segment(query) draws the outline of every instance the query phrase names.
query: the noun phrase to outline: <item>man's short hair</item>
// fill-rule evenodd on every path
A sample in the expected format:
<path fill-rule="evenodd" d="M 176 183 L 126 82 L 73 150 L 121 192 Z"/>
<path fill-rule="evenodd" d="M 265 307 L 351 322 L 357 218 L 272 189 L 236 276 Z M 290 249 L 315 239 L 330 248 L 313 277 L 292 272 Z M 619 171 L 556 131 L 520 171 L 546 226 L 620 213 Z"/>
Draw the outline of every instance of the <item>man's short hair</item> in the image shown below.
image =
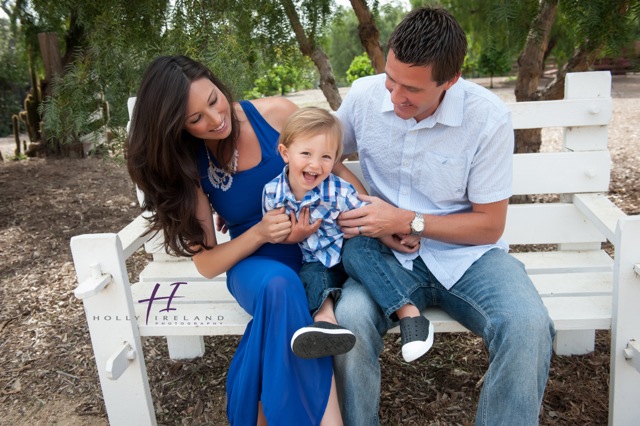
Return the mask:
<path fill-rule="evenodd" d="M 393 50 L 396 59 L 403 63 L 418 66 L 432 66 L 432 79 L 440 85 L 453 78 L 461 71 L 467 49 L 467 42 L 465 33 L 454 17 L 446 9 L 439 8 L 423 7 L 409 13 L 394 30 L 390 37 L 388 44 L 389 49 Z"/>

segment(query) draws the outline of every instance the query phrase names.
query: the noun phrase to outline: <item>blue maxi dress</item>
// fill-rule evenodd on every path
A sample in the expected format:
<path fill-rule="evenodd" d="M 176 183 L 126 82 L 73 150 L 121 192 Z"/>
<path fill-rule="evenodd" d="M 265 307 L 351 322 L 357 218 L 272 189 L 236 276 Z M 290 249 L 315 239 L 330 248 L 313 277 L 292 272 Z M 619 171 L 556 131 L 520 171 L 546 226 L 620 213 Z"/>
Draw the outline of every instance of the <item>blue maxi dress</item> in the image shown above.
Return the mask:
<path fill-rule="evenodd" d="M 253 317 L 247 326 L 229 368 L 227 383 L 227 416 L 231 425 L 256 425 L 260 400 L 269 425 L 318 425 L 323 417 L 330 391 L 332 372 L 332 358 L 304 359 L 295 356 L 290 348 L 290 340 L 295 330 L 312 323 L 305 292 L 298 275 L 302 258 L 298 244 L 265 244 L 253 254 L 237 264 L 227 272 L 227 287 L 243 309 Z M 225 221 L 233 239 L 261 220 L 262 214 L 261 199 L 263 186 L 282 171 L 284 163 L 277 150 L 278 132 L 270 126 L 249 101 L 241 101 L 241 105 L 258 138 L 262 152 L 262 160 L 254 168 L 234 174 L 231 186 L 225 191 L 213 187 L 208 178 L 208 157 L 203 143 L 198 154 L 198 166 L 204 191 L 214 209 Z"/>

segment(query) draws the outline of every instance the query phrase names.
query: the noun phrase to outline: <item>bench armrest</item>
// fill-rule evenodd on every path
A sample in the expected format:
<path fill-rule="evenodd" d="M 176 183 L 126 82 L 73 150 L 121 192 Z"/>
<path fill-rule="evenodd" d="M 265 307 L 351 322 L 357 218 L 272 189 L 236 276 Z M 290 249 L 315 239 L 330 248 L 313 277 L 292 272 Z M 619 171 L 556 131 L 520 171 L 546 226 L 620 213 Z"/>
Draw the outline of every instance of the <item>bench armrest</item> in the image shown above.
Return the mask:
<path fill-rule="evenodd" d="M 584 216 L 597 227 L 600 232 L 611 242 L 615 245 L 616 241 L 616 227 L 619 219 L 627 215 L 603 194 L 575 194 L 573 197 L 573 203 Z"/>
<path fill-rule="evenodd" d="M 125 259 L 129 258 L 132 254 L 140 248 L 156 234 L 153 232 L 148 232 L 149 223 L 145 217 L 145 214 L 141 214 L 117 233 L 122 245 Z"/>

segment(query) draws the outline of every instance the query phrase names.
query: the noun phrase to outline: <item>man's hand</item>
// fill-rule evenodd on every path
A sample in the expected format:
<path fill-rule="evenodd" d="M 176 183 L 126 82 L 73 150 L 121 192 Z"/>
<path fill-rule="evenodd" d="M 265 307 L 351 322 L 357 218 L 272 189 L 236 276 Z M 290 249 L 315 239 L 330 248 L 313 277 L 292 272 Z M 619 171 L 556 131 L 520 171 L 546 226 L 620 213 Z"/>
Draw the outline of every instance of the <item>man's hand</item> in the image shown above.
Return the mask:
<path fill-rule="evenodd" d="M 310 221 L 310 215 L 309 208 L 306 207 L 301 210 L 299 220 L 296 219 L 295 211 L 290 213 L 291 226 L 291 232 L 287 237 L 284 242 L 289 243 L 298 243 L 304 240 L 318 230 L 323 220 L 320 219 L 311 224 Z"/>
<path fill-rule="evenodd" d="M 364 235 L 376 238 L 385 235 L 390 235 L 409 230 L 401 227 L 402 222 L 410 223 L 410 218 L 404 221 L 398 217 L 403 211 L 377 197 L 359 194 L 358 198 L 370 204 L 345 212 L 341 213 L 338 219 L 338 223 L 346 238 L 350 238 L 358 235 Z"/>

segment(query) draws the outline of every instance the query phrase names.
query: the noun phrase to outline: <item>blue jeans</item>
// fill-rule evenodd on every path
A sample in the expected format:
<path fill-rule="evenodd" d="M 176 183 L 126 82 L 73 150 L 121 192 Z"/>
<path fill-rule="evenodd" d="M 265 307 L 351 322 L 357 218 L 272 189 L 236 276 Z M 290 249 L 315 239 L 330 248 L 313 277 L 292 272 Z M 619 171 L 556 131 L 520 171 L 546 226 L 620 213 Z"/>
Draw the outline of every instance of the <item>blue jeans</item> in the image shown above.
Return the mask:
<path fill-rule="evenodd" d="M 304 263 L 301 268 L 299 274 L 301 280 L 304 286 L 312 318 L 329 295 L 333 296 L 335 303 L 339 299 L 342 286 L 348 277 L 345 272 L 341 263 L 339 263 L 330 268 L 325 267 L 321 262 L 312 262 L 308 263 Z"/>
<path fill-rule="evenodd" d="M 555 330 L 548 313 L 521 262 L 498 248 L 491 250 L 475 262 L 449 291 L 439 283 L 419 257 L 413 262 L 413 271 L 402 268 L 388 248 L 374 239 L 356 236 L 343 246 L 343 261 L 346 272 L 353 269 L 375 273 L 368 260 L 378 251 L 382 252 L 388 267 L 404 277 L 396 284 L 408 292 L 419 309 L 438 306 L 471 331 L 482 337 L 489 352 L 490 365 L 485 377 L 476 416 L 476 425 L 537 425 L 539 412 L 547 380 Z M 334 368 L 344 424 L 358 426 L 379 424 L 378 411 L 380 388 L 379 356 L 383 348 L 383 335 L 394 325 L 373 300 L 365 287 L 353 279 L 349 279 L 343 286 L 341 301 L 336 306 L 336 316 L 339 323 L 353 332 L 357 338 L 356 347 L 346 354 L 334 357 Z"/>

